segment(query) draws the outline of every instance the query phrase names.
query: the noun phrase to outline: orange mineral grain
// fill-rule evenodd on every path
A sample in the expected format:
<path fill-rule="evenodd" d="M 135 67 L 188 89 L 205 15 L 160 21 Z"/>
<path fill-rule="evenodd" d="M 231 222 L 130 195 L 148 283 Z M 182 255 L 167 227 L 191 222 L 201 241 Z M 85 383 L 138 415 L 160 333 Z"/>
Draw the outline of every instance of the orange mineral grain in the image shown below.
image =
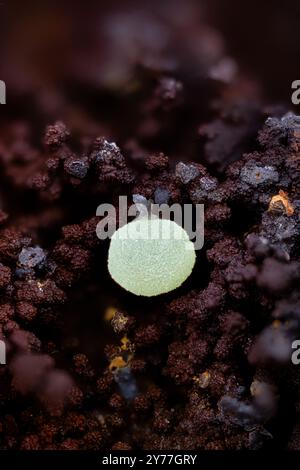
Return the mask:
<path fill-rule="evenodd" d="M 279 194 L 278 194 L 272 197 L 270 202 L 269 205 L 268 211 L 277 212 L 281 212 L 283 211 L 289 216 L 293 215 L 294 211 L 294 208 L 290 202 L 287 193 L 280 189 Z"/>

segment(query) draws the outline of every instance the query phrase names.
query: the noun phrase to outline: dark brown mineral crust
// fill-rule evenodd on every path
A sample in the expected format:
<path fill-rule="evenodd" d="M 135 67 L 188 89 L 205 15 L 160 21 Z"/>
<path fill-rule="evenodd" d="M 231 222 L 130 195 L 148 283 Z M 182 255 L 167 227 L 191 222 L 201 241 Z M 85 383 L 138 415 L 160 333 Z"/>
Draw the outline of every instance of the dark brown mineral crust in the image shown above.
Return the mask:
<path fill-rule="evenodd" d="M 6 343 L 7 365 L 0 365 L 0 449 L 42 450 L 221 449 L 300 448 L 300 369 L 291 363 L 292 341 L 300 337 L 300 215 L 300 118 L 284 104 L 267 103 L 258 76 L 249 79 L 227 49 L 226 40 L 207 20 L 205 8 L 198 2 L 157 2 L 152 10 L 139 2 L 123 2 L 116 9 L 104 2 L 102 11 L 93 0 L 86 8 L 66 1 L 60 9 L 44 1 L 44 9 L 30 4 L 19 8 L 12 28 L 4 28 L 5 41 L 0 45 L 9 99 L 0 116 L 0 339 Z M 127 195 L 130 203 L 140 198 L 158 203 L 205 204 L 205 243 L 189 281 L 172 293 L 151 299 L 136 297 L 117 286 L 107 272 L 108 242 L 96 238 L 96 207 L 105 201 L 117 205 L 119 195 Z M 13 5 L 7 11 L 8 19 L 16 16 Z"/>

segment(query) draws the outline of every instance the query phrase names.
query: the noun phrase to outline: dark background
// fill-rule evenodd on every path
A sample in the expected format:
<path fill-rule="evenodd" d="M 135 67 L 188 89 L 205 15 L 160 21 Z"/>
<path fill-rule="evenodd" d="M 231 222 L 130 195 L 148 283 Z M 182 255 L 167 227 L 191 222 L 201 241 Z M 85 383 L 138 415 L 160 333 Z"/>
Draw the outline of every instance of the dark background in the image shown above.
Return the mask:
<path fill-rule="evenodd" d="M 268 98 L 289 102 L 291 93 L 291 82 L 299 78 L 300 43 L 299 37 L 300 15 L 300 2 L 296 0 L 285 1 L 277 0 L 267 1 L 253 0 L 249 1 L 229 0 L 192 1 L 188 0 L 154 1 L 99 1 L 91 0 L 82 2 L 45 0 L 24 2 L 18 1 L 2 2 L 1 65 L 3 78 L 20 90 L 25 89 L 34 74 L 37 83 L 41 82 L 60 87 L 62 79 L 66 77 L 66 71 L 70 72 L 71 62 L 86 56 L 82 66 L 87 74 L 92 75 L 107 53 L 107 39 L 101 38 L 105 15 L 120 11 L 130 13 L 141 9 L 154 15 L 160 15 L 164 10 L 164 21 L 168 22 L 168 14 L 182 20 L 182 5 L 186 12 L 191 9 L 193 17 L 196 8 L 207 25 L 214 27 L 219 33 L 224 35 L 226 47 L 246 73 L 255 77 L 262 83 L 265 94 Z M 187 14 L 187 35 L 189 18 Z M 155 30 L 153 36 L 155 42 Z"/>

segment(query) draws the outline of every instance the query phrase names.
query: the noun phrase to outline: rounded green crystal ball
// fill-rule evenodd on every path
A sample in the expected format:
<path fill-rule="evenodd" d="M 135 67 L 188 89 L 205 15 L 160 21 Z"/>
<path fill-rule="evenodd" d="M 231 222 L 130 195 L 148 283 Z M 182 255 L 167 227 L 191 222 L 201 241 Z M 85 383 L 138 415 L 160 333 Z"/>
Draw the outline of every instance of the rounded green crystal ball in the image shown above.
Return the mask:
<path fill-rule="evenodd" d="M 108 259 L 108 267 L 111 277 L 126 290 L 136 295 L 147 296 L 154 296 L 172 291 L 181 285 L 190 275 L 194 266 L 196 257 L 194 245 L 189 239 L 187 232 L 176 223 L 168 219 L 150 218 L 145 217 L 134 221 L 120 228 L 113 234 L 110 245 Z"/>

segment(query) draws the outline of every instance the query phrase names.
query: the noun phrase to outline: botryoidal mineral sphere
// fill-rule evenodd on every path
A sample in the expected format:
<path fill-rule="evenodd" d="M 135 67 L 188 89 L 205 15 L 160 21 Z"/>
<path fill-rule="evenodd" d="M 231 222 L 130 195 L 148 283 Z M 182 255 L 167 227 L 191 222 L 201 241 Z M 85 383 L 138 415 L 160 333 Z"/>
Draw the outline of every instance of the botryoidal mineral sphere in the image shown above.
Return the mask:
<path fill-rule="evenodd" d="M 169 292 L 179 287 L 191 275 L 196 259 L 194 244 L 189 239 L 187 232 L 176 223 L 170 220 L 151 217 L 142 217 L 134 220 L 115 231 L 111 239 L 108 257 L 108 269 L 111 276 L 118 284 L 131 293 L 141 296 L 154 296 Z"/>

